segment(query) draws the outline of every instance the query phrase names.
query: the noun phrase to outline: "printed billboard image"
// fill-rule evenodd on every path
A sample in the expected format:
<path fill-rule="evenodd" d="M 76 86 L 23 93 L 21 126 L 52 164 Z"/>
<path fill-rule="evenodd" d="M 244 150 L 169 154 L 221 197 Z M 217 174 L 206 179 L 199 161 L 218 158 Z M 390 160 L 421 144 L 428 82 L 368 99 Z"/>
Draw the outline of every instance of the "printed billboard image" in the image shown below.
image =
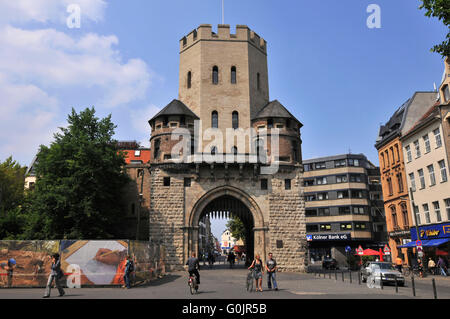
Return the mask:
<path fill-rule="evenodd" d="M 51 261 L 50 256 L 59 251 L 59 241 L 0 241 L 0 287 L 42 287 L 46 285 L 51 266 Z"/>
<path fill-rule="evenodd" d="M 65 273 L 71 273 L 74 269 L 78 269 L 80 273 L 81 285 L 124 285 L 123 276 L 126 262 L 126 258 L 128 254 L 128 243 L 125 241 L 115 240 L 107 241 L 83 240 L 74 241 L 68 240 L 62 240 L 60 244 L 61 254 L 61 260 L 62 268 Z"/>

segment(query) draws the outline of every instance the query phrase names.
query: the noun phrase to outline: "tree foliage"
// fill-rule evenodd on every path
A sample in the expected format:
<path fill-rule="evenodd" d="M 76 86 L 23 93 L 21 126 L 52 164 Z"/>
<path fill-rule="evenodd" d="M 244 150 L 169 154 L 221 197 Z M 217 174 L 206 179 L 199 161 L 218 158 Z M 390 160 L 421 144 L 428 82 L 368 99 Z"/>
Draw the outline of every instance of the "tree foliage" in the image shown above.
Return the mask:
<path fill-rule="evenodd" d="M 450 57 L 450 0 L 422 0 L 422 4 L 419 9 L 425 9 L 426 11 L 425 15 L 428 17 L 434 17 L 443 22 L 445 26 L 449 27 L 449 32 L 447 32 L 446 39 L 440 44 L 436 45 L 431 49 L 432 51 L 440 54 L 444 57 Z"/>
<path fill-rule="evenodd" d="M 24 184 L 26 169 L 26 167 L 23 167 L 10 157 L 0 164 L 0 239 L 15 239 L 16 234 L 20 234 L 23 230 L 24 222 L 24 217 L 22 213 L 22 206 L 24 199 Z"/>
<path fill-rule="evenodd" d="M 226 226 L 230 231 L 233 237 L 237 239 L 237 240 L 241 239 L 245 241 L 245 238 L 246 232 L 244 223 L 236 216 L 232 216 L 230 220 L 227 222 Z"/>
<path fill-rule="evenodd" d="M 120 238 L 122 233 L 123 215 L 124 208 L 122 198 L 123 188 L 129 180 L 123 169 L 125 163 L 123 153 L 118 153 L 117 141 L 113 140 L 115 126 L 111 121 L 111 115 L 101 120 L 95 117 L 95 108 L 87 109 L 77 114 L 74 109 L 68 117 L 68 128 L 60 128 L 61 132 L 54 134 L 54 140 L 49 147 L 42 145 L 37 156 L 35 170 L 37 179 L 35 189 L 30 195 L 29 201 L 26 205 L 28 223 L 25 232 L 26 239 L 97 239 Z"/>

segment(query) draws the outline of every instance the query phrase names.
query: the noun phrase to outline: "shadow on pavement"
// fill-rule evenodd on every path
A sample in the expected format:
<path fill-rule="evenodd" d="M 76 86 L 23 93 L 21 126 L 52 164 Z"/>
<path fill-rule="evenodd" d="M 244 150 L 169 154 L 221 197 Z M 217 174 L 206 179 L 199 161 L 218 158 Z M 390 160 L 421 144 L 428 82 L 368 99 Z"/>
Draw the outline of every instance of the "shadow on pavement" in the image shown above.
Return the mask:
<path fill-rule="evenodd" d="M 174 281 L 181 277 L 182 276 L 178 275 L 169 274 L 161 278 L 145 283 L 135 285 L 133 288 L 141 288 L 147 287 L 158 286 L 166 284 Z"/>

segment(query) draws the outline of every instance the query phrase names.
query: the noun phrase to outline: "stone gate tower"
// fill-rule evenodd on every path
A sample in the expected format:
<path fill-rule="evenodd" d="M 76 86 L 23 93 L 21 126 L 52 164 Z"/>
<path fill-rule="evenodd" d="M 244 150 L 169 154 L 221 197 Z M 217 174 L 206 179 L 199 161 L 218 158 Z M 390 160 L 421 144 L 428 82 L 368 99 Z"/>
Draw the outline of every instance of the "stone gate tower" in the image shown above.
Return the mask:
<path fill-rule="evenodd" d="M 220 216 L 237 216 L 245 223 L 247 234 L 245 240 L 248 257 L 259 253 L 264 261 L 269 251 L 275 255 L 281 271 L 304 271 L 306 264 L 306 239 L 304 202 L 302 186 L 301 123 L 277 100 L 269 101 L 267 57 L 267 42 L 246 26 L 236 25 L 236 34 L 231 34 L 229 25 L 219 25 L 217 33 L 212 32 L 212 25 L 201 25 L 180 40 L 179 97 L 170 103 L 149 121 L 151 127 L 150 198 L 150 241 L 156 241 L 166 246 L 166 264 L 174 268 L 182 267 L 192 251 L 198 252 L 198 223 L 205 215 Z"/>

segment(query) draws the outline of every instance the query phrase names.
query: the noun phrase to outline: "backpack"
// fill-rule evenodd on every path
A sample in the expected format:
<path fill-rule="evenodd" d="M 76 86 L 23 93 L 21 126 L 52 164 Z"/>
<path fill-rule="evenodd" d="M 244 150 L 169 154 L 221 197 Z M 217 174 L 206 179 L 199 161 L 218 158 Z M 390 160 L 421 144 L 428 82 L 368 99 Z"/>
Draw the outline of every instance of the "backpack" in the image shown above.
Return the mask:
<path fill-rule="evenodd" d="M 128 270 L 129 274 L 130 273 L 134 271 L 134 265 L 133 261 L 129 261 Z"/>

